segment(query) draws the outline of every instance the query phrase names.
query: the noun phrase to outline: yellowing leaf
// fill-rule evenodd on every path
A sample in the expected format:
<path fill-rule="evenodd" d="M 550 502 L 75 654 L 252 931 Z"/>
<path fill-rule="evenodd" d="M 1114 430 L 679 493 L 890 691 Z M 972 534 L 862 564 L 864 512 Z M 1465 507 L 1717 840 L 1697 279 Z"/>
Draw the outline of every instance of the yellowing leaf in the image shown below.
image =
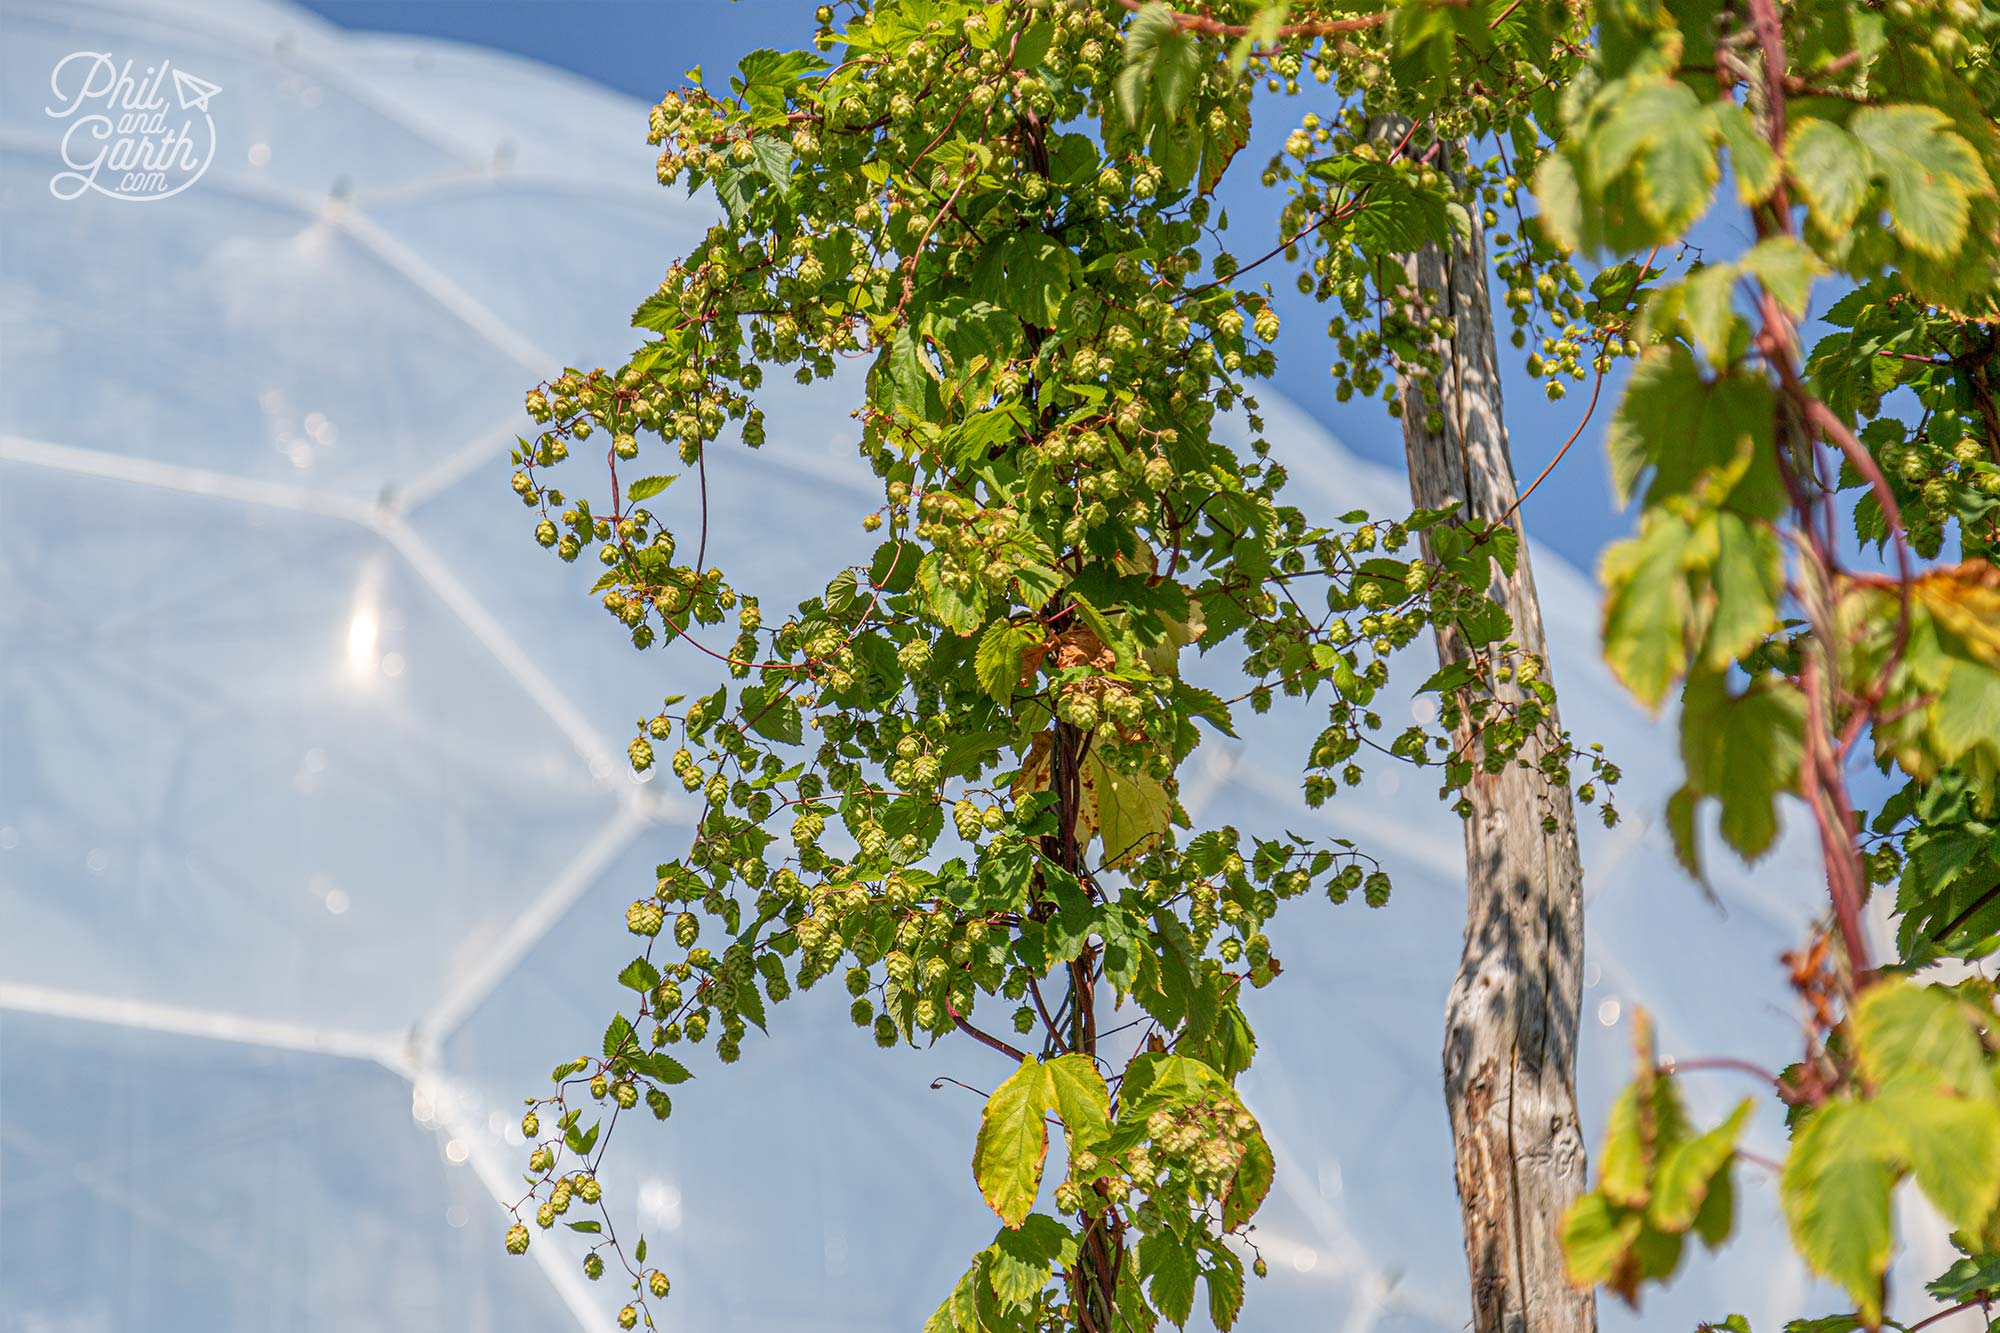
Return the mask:
<path fill-rule="evenodd" d="M 978 1131 L 973 1162 L 975 1178 L 983 1197 L 1008 1228 L 1020 1228 L 1031 1210 L 1039 1192 L 1048 1143 L 1045 1118 L 1051 1094 L 1045 1068 L 1032 1057 L 1024 1061 L 988 1098 Z"/>
<path fill-rule="evenodd" d="M 1169 826 L 1172 801 L 1159 781 L 1142 773 L 1117 772 L 1093 747 L 1083 765 L 1081 802 L 1089 812 L 1088 822 L 1102 838 L 1104 862 L 1115 867 L 1130 864 L 1158 844 Z"/>
<path fill-rule="evenodd" d="M 1681 1232 L 1693 1224 L 1709 1194 L 1714 1180 L 1728 1169 L 1736 1146 L 1755 1104 L 1747 1097 L 1723 1124 L 1697 1138 L 1674 1145 L 1663 1154 L 1648 1211 L 1648 1223 L 1662 1231 Z"/>
<path fill-rule="evenodd" d="M 1968 655 L 1992 667 L 2000 668 L 2000 567 L 1983 560 L 1971 560 L 1952 567 L 1933 570 L 1916 580 L 1911 587 L 1911 596 L 1931 612 L 1938 622 L 1962 643 Z"/>
<path fill-rule="evenodd" d="M 1071 1154 L 1095 1147 L 1109 1134 L 1109 1095 L 1105 1080 L 1091 1059 L 1081 1054 L 1069 1054 L 1058 1057 L 1044 1065 L 1052 1104 L 1063 1122 L 1069 1137 Z"/>
<path fill-rule="evenodd" d="M 1564 1220 L 1563 1241 L 1566 1264 L 1571 1280 L 1579 1285 L 1596 1285 L 1611 1282 L 1645 1222 L 1643 1213 L 1618 1207 L 1601 1194 L 1593 1192 L 1582 1196 L 1572 1205 Z"/>
<path fill-rule="evenodd" d="M 1905 1084 L 1878 1097 L 1875 1103 L 1893 1132 L 1898 1155 L 1907 1163 L 1924 1193 L 1954 1227 L 1977 1231 L 1985 1224 L 2000 1197 L 2000 1108 L 1990 1100 L 1975 1101 L 1935 1092 L 1920 1092 Z"/>
<path fill-rule="evenodd" d="M 1854 1046 L 1866 1077 L 1880 1089 L 1907 1087 L 1920 1092 L 1948 1091 L 1964 1096 L 1990 1100 L 1996 1096 L 1978 1037 L 1963 1003 L 1939 988 L 1902 981 L 1886 981 L 1869 988 L 1857 1001 L 1852 1016 Z"/>

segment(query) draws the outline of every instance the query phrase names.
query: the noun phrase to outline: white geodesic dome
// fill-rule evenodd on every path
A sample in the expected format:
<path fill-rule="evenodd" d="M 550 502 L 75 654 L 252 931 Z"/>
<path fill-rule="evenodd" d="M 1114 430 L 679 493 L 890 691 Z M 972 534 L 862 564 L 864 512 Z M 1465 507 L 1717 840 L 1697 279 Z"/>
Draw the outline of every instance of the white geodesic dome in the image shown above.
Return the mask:
<path fill-rule="evenodd" d="M 518 1106 L 617 1006 L 623 906 L 685 839 L 674 800 L 632 780 L 616 754 L 632 718 L 708 679 L 701 661 L 626 649 L 569 570 L 537 552 L 503 479 L 523 388 L 563 365 L 607 363 L 631 346 L 627 312 L 707 222 L 706 209 L 653 187 L 643 106 L 527 62 L 445 44 L 349 36 L 277 3 L 0 2 L 0 1212 L 0 1330 L 513 1330 L 592 1326 L 623 1297 L 582 1279 L 578 1250 L 547 1237 L 522 1261 L 501 1253 L 499 1200 L 519 1194 Z M 1280 1179 L 1258 1233 L 1273 1276 L 1249 1294 L 1246 1329 L 1457 1330 L 1467 1310 L 1436 1052 L 1462 915 L 1459 831 L 1420 782 L 1395 772 L 1315 813 L 1295 793 L 1296 717 L 1250 719 L 1242 746 L 1209 745 L 1188 791 L 1209 819 L 1359 839 L 1397 874 L 1389 909 L 1291 907 L 1285 980 L 1252 1001 L 1265 1053 L 1244 1084 L 1275 1145 Z M 998 1073 L 982 1050 L 882 1053 L 848 1027 L 842 997 L 816 993 L 786 1005 L 731 1071 L 701 1057 L 668 1127 L 628 1127 L 611 1161 L 617 1211 L 677 1276 L 669 1328 L 856 1332 L 918 1325 L 993 1228 L 966 1168 L 979 1103 L 933 1076 L 989 1086 Z M 1590 903 L 1583 1081 L 1589 1133 L 1625 1075 L 1629 1007 L 1653 1005 L 1666 1051 L 1789 1054 L 1791 1019 L 1767 963 L 1797 937 L 1813 887 L 1811 850 L 1790 841 L 1755 874 L 1722 872 L 1719 914 L 1675 870 L 1654 820 L 1672 771 L 1673 732 L 1636 714 L 1597 664 L 1590 583 L 1545 554 L 1537 558 L 1569 723 L 1625 764 L 1627 825 L 1586 837 Z M 755 467 L 719 449 L 711 475 L 715 559 L 774 606 L 870 548 L 855 519 L 872 501 L 840 385 L 770 392 L 771 440 Z M 156 202 L 55 198 L 49 70 L 75 50 L 171 61 L 215 84 L 216 162 L 190 189 Z M 1746 1170 L 1745 1241 L 1615 1327 L 1682 1327 L 1737 1307 L 1768 1320 L 1799 1310 L 1805 1279 L 1785 1255 L 1769 1184 Z M 1357 461 L 1299 411 L 1268 412 L 1304 505 L 1406 507 L 1399 479 Z M 1697 1087 L 1712 1114 L 1740 1089 Z"/>

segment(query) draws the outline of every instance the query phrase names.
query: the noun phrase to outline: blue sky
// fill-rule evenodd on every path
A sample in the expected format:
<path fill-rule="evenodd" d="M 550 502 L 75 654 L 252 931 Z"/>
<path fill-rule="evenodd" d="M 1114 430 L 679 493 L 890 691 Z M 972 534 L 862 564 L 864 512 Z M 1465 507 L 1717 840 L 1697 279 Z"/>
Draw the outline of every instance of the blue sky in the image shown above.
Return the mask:
<path fill-rule="evenodd" d="M 764 46 L 802 45 L 810 37 L 813 0 L 302 0 L 305 7 L 347 28 L 416 34 L 472 43 L 538 59 L 650 102 L 682 81 L 683 71 L 698 63 L 713 75 L 731 69 L 745 52 Z M 1333 400 L 1323 317 L 1313 300 L 1297 295 L 1286 272 L 1271 278 L 1286 331 L 1280 342 L 1277 387 L 1364 456 L 1401 467 L 1401 429 L 1376 402 L 1339 404 Z M 1602 428 L 1616 402 L 1620 374 L 1608 385 L 1596 415 L 1562 464 L 1529 501 L 1524 513 L 1532 536 L 1588 571 L 1603 545 L 1629 532 L 1628 518 L 1613 508 L 1601 446 Z M 1588 385 L 1573 385 L 1569 398 L 1552 405 L 1518 367 L 1518 353 L 1502 345 L 1502 361 L 1512 369 L 1503 390 L 1516 468 L 1524 483 L 1538 473 L 1582 418 Z M 1232 212 L 1232 235 L 1243 252 L 1261 252 L 1265 232 L 1273 239 L 1278 196 L 1258 186 L 1256 169 L 1291 127 L 1282 108 L 1268 104 L 1259 115 L 1260 132 L 1222 192 L 1222 203 Z"/>

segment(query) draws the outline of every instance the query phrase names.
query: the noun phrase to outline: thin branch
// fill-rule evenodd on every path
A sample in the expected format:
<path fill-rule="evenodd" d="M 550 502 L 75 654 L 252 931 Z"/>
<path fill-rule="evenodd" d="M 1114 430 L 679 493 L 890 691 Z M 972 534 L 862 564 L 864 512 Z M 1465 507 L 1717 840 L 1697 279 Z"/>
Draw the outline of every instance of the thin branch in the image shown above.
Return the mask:
<path fill-rule="evenodd" d="M 1943 927 L 1933 933 L 1931 937 L 1933 941 L 1942 941 L 1948 938 L 1969 921 L 1977 912 L 2000 896 L 2000 883 L 1997 883 L 1981 895 Z"/>

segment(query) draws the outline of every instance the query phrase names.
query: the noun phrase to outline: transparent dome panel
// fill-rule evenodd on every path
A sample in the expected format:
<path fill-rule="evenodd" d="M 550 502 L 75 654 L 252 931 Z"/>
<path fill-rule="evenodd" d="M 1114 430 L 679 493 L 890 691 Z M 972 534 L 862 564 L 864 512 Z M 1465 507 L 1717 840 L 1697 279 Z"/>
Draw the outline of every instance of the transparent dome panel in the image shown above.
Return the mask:
<path fill-rule="evenodd" d="M 569 1316 L 533 1264 L 510 1262 L 495 1238 L 493 1198 L 447 1134 L 413 1123 L 404 1080 L 375 1064 L 10 1012 L 0 1046 L 0 1101 L 7 1108 L 0 1140 L 0 1290 L 7 1292 L 4 1327 L 24 1333 L 72 1333 L 119 1328 L 175 1333 L 280 1328 L 322 1333 L 370 1329 L 476 1328 L 511 1333 L 562 1327 Z"/>
<path fill-rule="evenodd" d="M 0 463 L 0 650 L 1 820 L 0 897 L 10 928 L 0 936 L 0 971 L 10 981 L 276 1018 L 367 1028 L 405 1022 L 474 965 L 615 806 L 567 737 L 386 540 L 362 527 L 318 517 Z M 89 512 L 97 535 L 86 544 L 60 542 L 67 515 Z"/>

